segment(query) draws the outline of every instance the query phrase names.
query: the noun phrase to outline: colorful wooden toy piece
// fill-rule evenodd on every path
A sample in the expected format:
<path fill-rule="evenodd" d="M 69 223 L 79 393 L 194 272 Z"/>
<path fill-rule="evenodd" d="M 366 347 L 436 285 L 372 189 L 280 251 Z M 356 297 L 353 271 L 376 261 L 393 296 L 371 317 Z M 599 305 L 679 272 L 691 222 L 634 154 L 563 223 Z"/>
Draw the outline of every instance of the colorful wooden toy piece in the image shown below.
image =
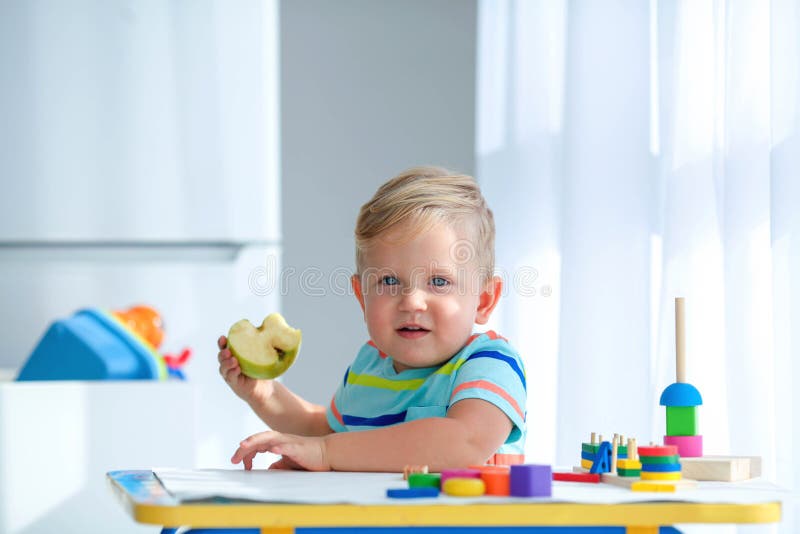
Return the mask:
<path fill-rule="evenodd" d="M 510 496 L 510 470 L 507 469 L 502 471 L 495 471 L 487 470 L 481 472 L 481 478 L 485 485 L 485 491 L 486 495 L 503 496 Z"/>
<path fill-rule="evenodd" d="M 587 470 L 591 469 L 594 462 L 590 460 L 581 459 L 581 467 Z"/>
<path fill-rule="evenodd" d="M 553 480 L 556 481 L 579 482 L 584 483 L 600 483 L 600 474 L 565 472 L 553 472 Z"/>
<path fill-rule="evenodd" d="M 672 436 L 692 436 L 698 434 L 698 427 L 697 406 L 673 406 L 666 406 L 667 435 Z"/>
<path fill-rule="evenodd" d="M 442 483 L 442 491 L 447 495 L 459 497 L 477 497 L 485 494 L 486 489 L 484 481 L 479 478 L 468 478 L 450 477 Z"/>
<path fill-rule="evenodd" d="M 403 479 L 406 481 L 411 473 L 428 473 L 429 469 L 427 465 L 405 465 L 403 471 Z"/>
<path fill-rule="evenodd" d="M 617 468 L 617 475 L 621 477 L 640 477 L 641 469 L 633 469 Z"/>
<path fill-rule="evenodd" d="M 679 455 L 684 458 L 688 458 L 703 457 L 703 441 L 701 435 L 679 436 L 668 436 L 670 435 L 664 437 L 665 444 L 676 446 L 679 451 Z"/>
<path fill-rule="evenodd" d="M 619 459 L 618 462 L 618 468 L 627 469 L 632 469 L 637 470 L 642 468 L 642 462 L 638 460 Z"/>
<path fill-rule="evenodd" d="M 658 463 L 660 464 L 643 463 L 640 471 L 647 472 L 681 472 L 681 463 Z"/>
<path fill-rule="evenodd" d="M 510 475 L 510 492 L 511 496 L 520 497 L 548 497 L 552 495 L 552 470 L 550 465 L 522 464 L 511 466 Z"/>
<path fill-rule="evenodd" d="M 450 478 L 472 478 L 479 479 L 481 474 L 480 470 L 474 469 L 450 469 L 446 470 L 442 470 L 440 477 L 442 488 L 443 488 L 445 482 Z"/>
<path fill-rule="evenodd" d="M 410 473 L 408 476 L 408 484 L 410 488 L 427 487 L 433 487 L 439 489 L 441 482 L 441 477 L 439 474 L 427 473 Z"/>
<path fill-rule="evenodd" d="M 661 446 L 654 445 L 652 446 L 638 446 L 638 453 L 640 457 L 640 461 L 645 462 L 645 457 L 658 456 L 674 456 L 678 455 L 678 450 L 676 446 L 667 445 Z"/>
<path fill-rule="evenodd" d="M 419 487 L 415 488 L 395 488 L 387 490 L 387 498 L 405 499 L 438 497 L 439 493 L 440 493 L 438 488 L 426 487 Z"/>
<path fill-rule="evenodd" d="M 641 456 L 639 460 L 643 463 L 654 464 L 670 464 L 679 463 L 680 459 L 680 455 L 670 455 L 668 456 Z"/>
<path fill-rule="evenodd" d="M 611 471 L 611 446 L 609 442 L 605 441 L 601 443 L 594 461 L 590 469 L 590 473 L 596 474 L 597 473 L 605 473 Z"/>
<path fill-rule="evenodd" d="M 676 492 L 677 488 L 676 484 L 669 484 L 645 482 L 636 482 L 631 485 L 630 489 L 633 491 L 642 492 Z"/>
<path fill-rule="evenodd" d="M 674 472 L 650 472 L 642 470 L 640 476 L 643 481 L 647 480 L 652 481 L 668 481 L 681 480 L 682 477 L 680 471 Z"/>

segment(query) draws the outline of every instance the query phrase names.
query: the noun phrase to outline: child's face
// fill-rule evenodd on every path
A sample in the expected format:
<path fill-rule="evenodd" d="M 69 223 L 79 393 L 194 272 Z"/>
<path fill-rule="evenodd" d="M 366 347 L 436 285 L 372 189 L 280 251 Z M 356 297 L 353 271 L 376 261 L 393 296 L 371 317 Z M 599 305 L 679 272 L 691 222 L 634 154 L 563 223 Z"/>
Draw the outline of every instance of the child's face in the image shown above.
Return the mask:
<path fill-rule="evenodd" d="M 403 227 L 394 229 L 368 249 L 363 256 L 362 274 L 353 276 L 353 286 L 364 313 L 369 335 L 379 349 L 392 357 L 398 372 L 410 368 L 430 367 L 445 362 L 465 345 L 475 323 L 485 324 L 497 302 L 500 292 L 500 278 L 490 278 L 488 282 L 479 277 L 478 266 L 474 259 L 465 263 L 458 260 L 470 244 L 464 237 L 448 225 L 440 224 L 410 240 L 399 240 L 407 229 Z"/>

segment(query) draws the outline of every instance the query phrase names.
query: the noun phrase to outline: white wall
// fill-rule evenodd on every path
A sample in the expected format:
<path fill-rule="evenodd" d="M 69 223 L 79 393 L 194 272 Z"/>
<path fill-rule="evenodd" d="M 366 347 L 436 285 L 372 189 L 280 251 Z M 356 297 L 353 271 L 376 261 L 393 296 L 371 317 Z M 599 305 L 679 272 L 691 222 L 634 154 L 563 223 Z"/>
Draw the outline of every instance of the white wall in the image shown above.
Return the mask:
<path fill-rule="evenodd" d="M 327 404 L 359 346 L 368 339 L 358 305 L 346 284 L 354 263 L 353 231 L 358 208 L 368 200 L 381 183 L 403 169 L 417 164 L 439 164 L 472 174 L 474 169 L 476 6 L 475 1 L 448 0 L 426 1 L 351 0 L 334 2 L 322 0 L 295 0 L 281 4 L 282 191 L 285 294 L 282 301 L 287 321 L 304 331 L 303 349 L 295 366 L 287 373 L 285 381 L 296 392 L 315 402 Z"/>

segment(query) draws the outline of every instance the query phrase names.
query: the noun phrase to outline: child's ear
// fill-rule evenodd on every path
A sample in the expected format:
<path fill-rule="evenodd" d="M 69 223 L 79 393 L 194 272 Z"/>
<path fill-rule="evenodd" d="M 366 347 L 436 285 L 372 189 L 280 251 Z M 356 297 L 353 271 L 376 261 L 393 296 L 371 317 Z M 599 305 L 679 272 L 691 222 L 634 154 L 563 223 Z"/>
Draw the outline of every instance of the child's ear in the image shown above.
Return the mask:
<path fill-rule="evenodd" d="M 486 324 L 499 301 L 502 291 L 502 279 L 498 276 L 494 276 L 487 281 L 482 289 L 479 299 L 478 307 L 476 313 L 475 323 L 480 324 Z"/>
<path fill-rule="evenodd" d="M 365 313 L 365 303 L 360 278 L 358 274 L 351 275 L 351 285 L 355 295 L 362 309 L 362 312 Z"/>

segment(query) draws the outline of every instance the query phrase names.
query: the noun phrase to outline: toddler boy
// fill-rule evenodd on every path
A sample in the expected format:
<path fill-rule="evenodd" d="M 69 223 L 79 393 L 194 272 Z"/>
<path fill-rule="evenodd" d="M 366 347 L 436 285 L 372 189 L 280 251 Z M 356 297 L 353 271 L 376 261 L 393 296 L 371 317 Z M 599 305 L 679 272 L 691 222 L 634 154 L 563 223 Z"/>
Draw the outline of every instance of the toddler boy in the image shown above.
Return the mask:
<path fill-rule="evenodd" d="M 435 167 L 410 168 L 384 184 L 360 210 L 355 231 L 357 272 L 351 278 L 352 287 L 363 312 L 370 340 L 361 348 L 327 408 L 302 399 L 279 382 L 246 378 L 227 348 L 224 336 L 219 339 L 220 373 L 235 393 L 245 400 L 273 431 L 260 432 L 243 440 L 230 461 L 251 469 L 254 456 L 266 451 L 282 455 L 272 468 L 353 471 L 402 471 L 405 465 L 428 465 L 432 471 L 486 463 L 507 465 L 524 461 L 526 388 L 524 366 L 519 356 L 505 339 L 491 331 L 473 335 L 474 324 L 486 324 L 500 297 L 503 281 L 494 275 L 494 224 L 492 214 L 473 178 Z"/>

